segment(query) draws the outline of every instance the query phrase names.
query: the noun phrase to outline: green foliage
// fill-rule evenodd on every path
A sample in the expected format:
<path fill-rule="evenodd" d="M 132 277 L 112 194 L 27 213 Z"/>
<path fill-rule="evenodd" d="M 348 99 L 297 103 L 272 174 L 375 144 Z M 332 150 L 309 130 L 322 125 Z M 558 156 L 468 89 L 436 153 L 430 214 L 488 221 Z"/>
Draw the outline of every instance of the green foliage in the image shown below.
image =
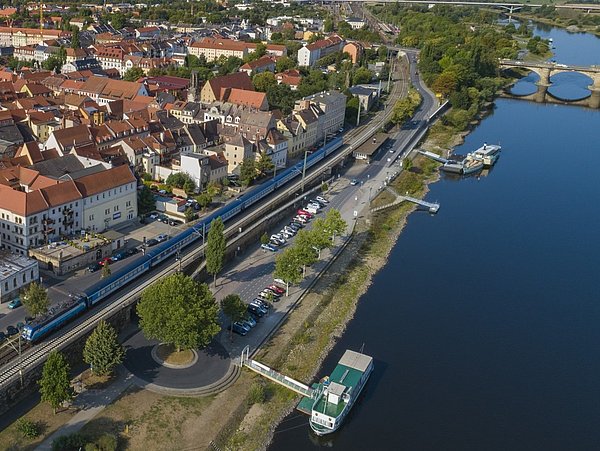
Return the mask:
<path fill-rule="evenodd" d="M 123 80 L 127 81 L 134 82 L 141 78 L 145 76 L 144 70 L 138 67 L 134 67 L 128 70 L 127 70 L 123 76 Z"/>
<path fill-rule="evenodd" d="M 212 339 L 220 330 L 218 319 L 218 306 L 207 285 L 195 282 L 192 278 L 181 273 L 176 273 L 161 279 L 145 290 L 137 307 L 137 312 L 140 317 L 140 326 L 146 337 L 150 339 L 156 339 L 162 342 L 174 345 L 178 351 L 185 349 L 192 349 L 208 345 Z"/>
<path fill-rule="evenodd" d="M 110 22 L 113 27 L 117 30 L 119 30 L 127 26 L 127 18 L 121 13 L 115 13 L 110 15 Z"/>
<path fill-rule="evenodd" d="M 184 189 L 187 193 L 195 191 L 196 185 L 192 178 L 186 173 L 182 172 L 178 172 L 176 173 L 171 173 L 167 178 L 165 183 L 169 186 L 175 187 L 180 189 Z"/>
<path fill-rule="evenodd" d="M 280 109 L 284 114 L 288 114 L 294 109 L 295 100 L 299 98 L 297 94 L 287 85 L 282 83 L 283 84 L 277 84 L 269 89 L 267 92 L 267 98 L 269 105 L 272 109 Z"/>
<path fill-rule="evenodd" d="M 42 62 L 42 68 L 46 70 L 54 71 L 59 72 L 61 68 L 64 63 L 60 58 L 58 55 L 51 55 L 46 60 Z"/>
<path fill-rule="evenodd" d="M 196 200 L 202 209 L 204 209 L 208 207 L 212 202 L 212 197 L 208 192 L 204 192 L 202 193 L 196 197 Z"/>
<path fill-rule="evenodd" d="M 276 256 L 275 263 L 274 277 L 279 278 L 291 284 L 297 284 L 303 279 L 300 271 L 301 267 L 301 263 L 300 263 L 294 247 L 288 247 L 283 252 Z"/>
<path fill-rule="evenodd" d="M 63 435 L 53 440 L 52 445 L 52 451 L 77 451 L 83 448 L 86 444 L 86 440 L 82 434 L 78 433 L 74 433 L 67 435 Z"/>
<path fill-rule="evenodd" d="M 143 186 L 142 190 L 138 190 L 138 210 L 141 215 L 144 215 L 156 209 L 156 203 L 153 192 L 146 186 Z"/>
<path fill-rule="evenodd" d="M 80 48 L 81 47 L 79 35 L 79 28 L 75 27 L 75 28 L 72 33 L 71 44 L 71 48 L 76 49 Z"/>
<path fill-rule="evenodd" d="M 219 216 L 211 222 L 208 234 L 206 248 L 206 264 L 207 272 L 213 275 L 215 286 L 216 284 L 216 277 L 223 267 L 226 248 L 226 239 L 224 235 L 224 225 L 222 220 Z"/>
<path fill-rule="evenodd" d="M 346 121 L 352 124 L 356 124 L 359 106 L 359 101 L 358 97 L 353 97 L 348 99 L 346 105 L 346 110 L 345 117 Z"/>
<path fill-rule="evenodd" d="M 342 217 L 340 211 L 332 208 L 333 209 L 329 209 L 325 217 L 325 230 L 333 237 L 338 236 L 344 233 L 347 228 L 347 224 Z"/>
<path fill-rule="evenodd" d="M 65 401 L 71 398 L 73 393 L 70 384 L 69 372 L 70 368 L 67 362 L 62 354 L 56 351 L 52 351 L 48 356 L 48 358 L 44 365 L 41 378 L 38 382 L 42 401 L 49 403 L 53 409 L 55 414 L 57 408 Z"/>
<path fill-rule="evenodd" d="M 49 306 L 49 302 L 47 292 L 41 285 L 36 282 L 32 282 L 23 292 L 21 296 L 21 300 L 27 312 L 30 316 L 37 317 L 35 316 L 46 314 Z"/>
<path fill-rule="evenodd" d="M 234 56 L 227 57 L 221 56 L 217 62 L 219 66 L 219 70 L 218 71 L 219 75 L 224 75 L 232 73 L 237 72 L 240 67 L 244 62 L 239 58 Z"/>
<path fill-rule="evenodd" d="M 193 221 L 195 217 L 195 213 L 193 208 L 189 207 L 187 207 L 184 212 L 184 214 L 186 222 L 188 222 Z"/>
<path fill-rule="evenodd" d="M 419 93 L 415 90 L 411 88 L 407 97 L 402 99 L 398 100 L 394 106 L 392 112 L 391 122 L 400 125 L 413 116 L 415 112 L 421 101 L 421 97 Z"/>
<path fill-rule="evenodd" d="M 254 87 L 256 91 L 263 92 L 267 92 L 274 87 L 277 86 L 277 81 L 273 73 L 269 71 L 265 71 L 257 74 L 253 76 L 252 82 Z"/>
<path fill-rule="evenodd" d="M 261 404 L 265 402 L 267 395 L 264 383 L 261 381 L 257 381 L 251 384 L 247 400 L 248 405 Z"/>
<path fill-rule="evenodd" d="M 278 72 L 282 72 L 289 69 L 293 69 L 296 65 L 296 62 L 291 58 L 287 56 L 282 56 L 277 60 L 276 65 L 276 71 Z"/>
<path fill-rule="evenodd" d="M 87 451 L 116 451 L 118 448 L 118 441 L 117 436 L 109 433 L 105 433 L 98 438 L 95 442 L 86 444 L 84 450 Z"/>
<path fill-rule="evenodd" d="M 256 171 L 261 175 L 263 175 L 272 172 L 275 167 L 274 163 L 272 161 L 271 157 L 264 152 L 261 152 L 257 161 L 255 165 Z"/>
<path fill-rule="evenodd" d="M 265 244 L 269 243 L 270 240 L 268 234 L 266 232 L 261 235 L 260 240 L 261 244 Z"/>
<path fill-rule="evenodd" d="M 325 33 L 329 33 L 333 32 L 334 24 L 333 20 L 331 18 L 327 18 L 323 23 Z"/>
<path fill-rule="evenodd" d="M 17 420 L 16 425 L 17 430 L 22 436 L 24 438 L 32 439 L 38 437 L 40 434 L 40 427 L 38 423 L 32 421 L 22 417 Z"/>
<path fill-rule="evenodd" d="M 532 53 L 539 55 L 543 55 L 549 52 L 550 48 L 548 41 L 543 39 L 538 36 L 530 38 L 527 44 L 527 49 Z"/>
<path fill-rule="evenodd" d="M 257 174 L 256 164 L 255 160 L 251 158 L 245 158 L 240 165 L 240 180 L 243 184 L 247 186 L 251 184 L 257 177 L 258 173 Z"/>
<path fill-rule="evenodd" d="M 229 319 L 231 323 L 233 323 L 241 320 L 245 317 L 246 311 L 246 304 L 242 300 L 239 295 L 235 294 L 228 294 L 221 302 L 221 307 L 224 313 Z M 232 337 L 233 329 L 234 328 L 230 327 L 230 337 Z"/>
<path fill-rule="evenodd" d="M 374 75 L 372 71 L 364 67 L 360 67 L 354 72 L 353 77 L 353 85 L 370 83 Z"/>
<path fill-rule="evenodd" d="M 104 376 L 110 374 L 115 366 L 119 365 L 123 360 L 125 352 L 123 346 L 119 343 L 115 329 L 103 320 L 101 320 L 86 341 L 83 352 L 83 360 L 90 365 L 93 373 L 99 376 Z"/>
<path fill-rule="evenodd" d="M 324 193 L 328 191 L 329 187 L 328 183 L 324 182 L 323 182 L 321 186 L 321 191 Z"/>
<path fill-rule="evenodd" d="M 106 260 L 102 268 L 101 276 L 102 278 L 106 278 L 110 276 L 112 272 L 110 268 L 110 263 L 107 261 Z"/>

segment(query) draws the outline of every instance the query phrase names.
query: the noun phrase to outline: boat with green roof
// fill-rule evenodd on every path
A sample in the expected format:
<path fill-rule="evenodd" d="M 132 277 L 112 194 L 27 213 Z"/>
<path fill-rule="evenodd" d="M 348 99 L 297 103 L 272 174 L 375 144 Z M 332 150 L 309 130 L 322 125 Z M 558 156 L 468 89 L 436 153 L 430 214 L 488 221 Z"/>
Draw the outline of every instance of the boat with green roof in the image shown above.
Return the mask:
<path fill-rule="evenodd" d="M 313 397 L 305 396 L 298 405 L 298 410 L 310 415 L 310 426 L 314 433 L 320 436 L 332 433 L 340 427 L 365 385 L 373 370 L 373 358 L 367 355 L 347 349 L 329 377 L 324 378 L 317 384 L 313 384 Z"/>

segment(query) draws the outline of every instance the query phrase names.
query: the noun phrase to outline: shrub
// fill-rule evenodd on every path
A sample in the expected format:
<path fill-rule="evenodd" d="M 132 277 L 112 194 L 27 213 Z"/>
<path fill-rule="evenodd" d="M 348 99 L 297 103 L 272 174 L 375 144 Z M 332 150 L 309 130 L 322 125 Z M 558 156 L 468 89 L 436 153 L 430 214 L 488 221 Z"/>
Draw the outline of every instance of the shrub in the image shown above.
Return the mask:
<path fill-rule="evenodd" d="M 61 436 L 52 441 L 52 451 L 65 451 L 78 450 L 85 446 L 86 442 L 85 438 L 81 434 L 77 433 L 73 433 L 73 434 Z"/>
<path fill-rule="evenodd" d="M 251 405 L 259 403 L 264 403 L 266 399 L 266 392 L 264 384 L 260 382 L 254 382 L 251 387 L 249 392 L 248 399 L 248 404 Z"/>
<path fill-rule="evenodd" d="M 20 418 L 16 424 L 17 431 L 25 438 L 32 439 L 40 435 L 40 428 L 38 424 L 30 420 L 24 418 Z"/>

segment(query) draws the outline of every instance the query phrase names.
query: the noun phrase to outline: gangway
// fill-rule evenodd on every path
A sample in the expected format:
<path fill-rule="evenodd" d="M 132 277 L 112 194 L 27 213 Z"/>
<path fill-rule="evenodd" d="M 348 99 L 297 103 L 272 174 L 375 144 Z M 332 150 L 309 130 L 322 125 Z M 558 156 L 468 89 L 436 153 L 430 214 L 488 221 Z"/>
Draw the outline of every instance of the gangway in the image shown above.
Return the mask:
<path fill-rule="evenodd" d="M 435 153 L 423 150 L 418 150 L 418 154 L 419 153 L 424 156 L 438 162 L 443 163 L 447 163 L 449 160 L 440 156 L 441 155 L 435 154 Z"/>
<path fill-rule="evenodd" d="M 403 199 L 407 201 L 412 202 L 421 206 L 428 208 L 429 212 L 432 213 L 437 213 L 440 207 L 440 203 L 432 203 L 419 199 L 408 196 L 399 196 Z"/>
<path fill-rule="evenodd" d="M 302 383 L 282 374 L 259 362 L 249 358 L 249 348 L 247 345 L 241 353 L 240 362 L 241 367 L 245 366 L 255 372 L 273 381 L 306 397 L 311 398 L 316 397 L 317 393 L 314 389 Z"/>

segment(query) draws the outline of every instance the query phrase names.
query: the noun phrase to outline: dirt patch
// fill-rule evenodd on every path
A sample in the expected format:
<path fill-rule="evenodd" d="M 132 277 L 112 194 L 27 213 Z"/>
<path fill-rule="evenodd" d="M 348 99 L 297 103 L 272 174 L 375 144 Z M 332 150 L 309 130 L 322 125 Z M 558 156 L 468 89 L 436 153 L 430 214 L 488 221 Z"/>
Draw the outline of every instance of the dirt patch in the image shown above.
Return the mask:
<path fill-rule="evenodd" d="M 80 379 L 84 386 L 88 389 L 102 389 L 107 387 L 114 380 L 115 376 L 114 374 L 102 376 L 95 375 L 92 371 L 88 369 L 81 374 Z"/>
<path fill-rule="evenodd" d="M 194 354 L 192 350 L 187 350 L 177 351 L 173 345 L 169 344 L 159 344 L 156 349 L 156 353 L 157 357 L 167 364 L 172 365 L 179 366 L 188 364 L 192 362 L 194 358 Z"/>

